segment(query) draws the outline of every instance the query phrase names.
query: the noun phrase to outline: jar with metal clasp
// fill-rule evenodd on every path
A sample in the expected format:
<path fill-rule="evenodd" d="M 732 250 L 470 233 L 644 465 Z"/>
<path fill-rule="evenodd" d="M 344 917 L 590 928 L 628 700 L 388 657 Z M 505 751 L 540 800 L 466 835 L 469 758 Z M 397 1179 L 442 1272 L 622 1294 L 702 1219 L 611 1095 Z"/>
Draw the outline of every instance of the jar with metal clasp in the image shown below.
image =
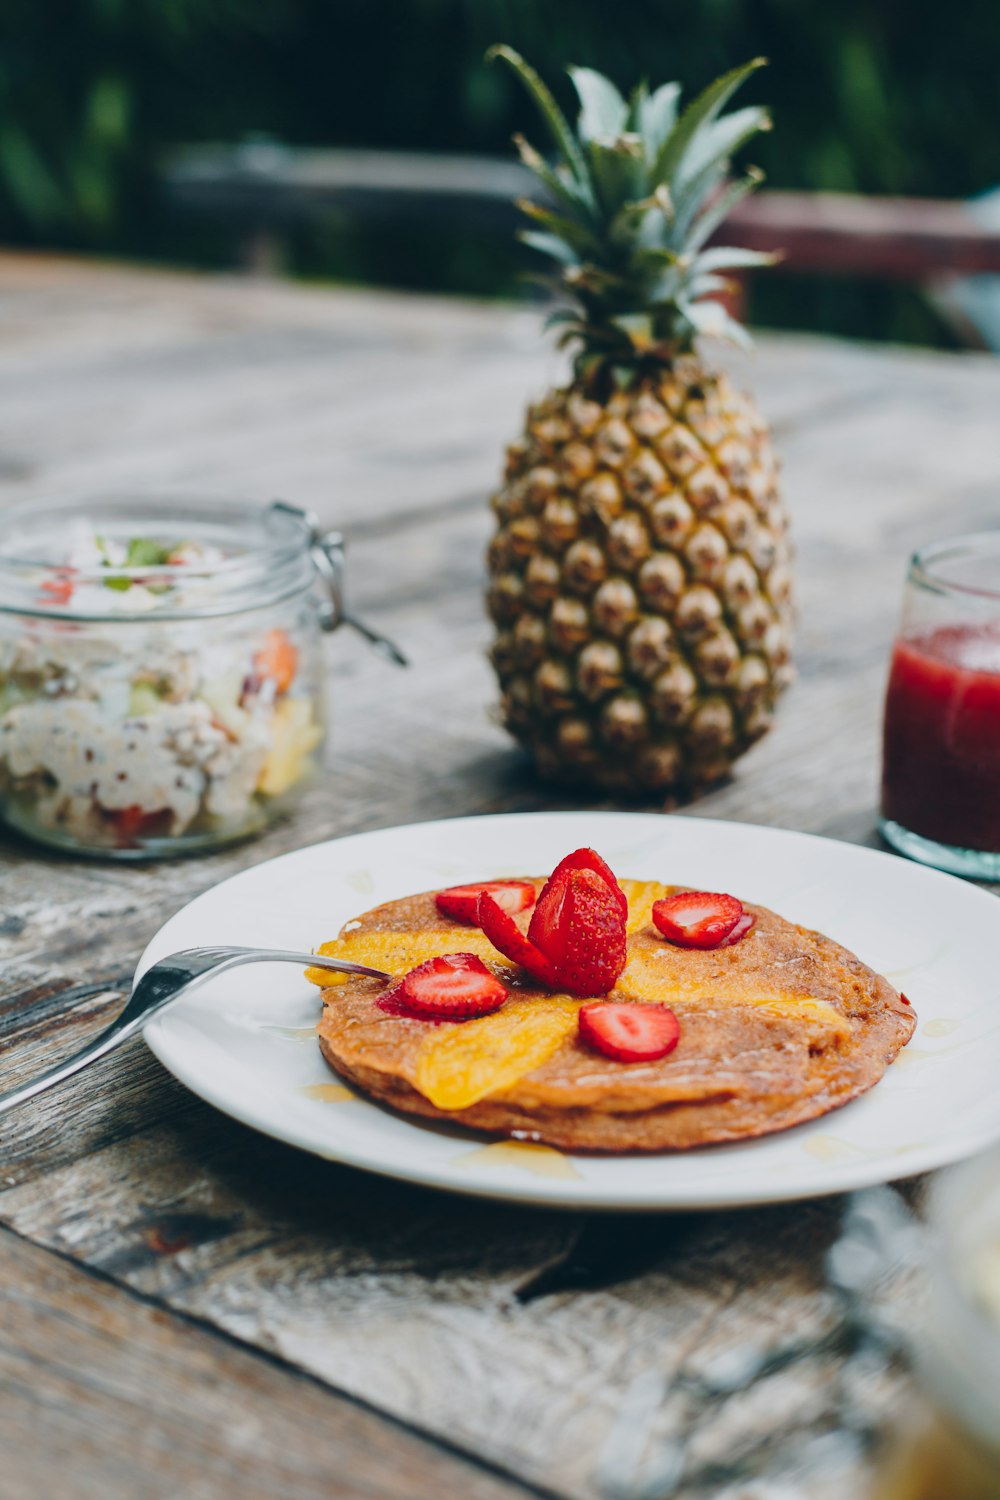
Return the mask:
<path fill-rule="evenodd" d="M 184 499 L 132 497 L 17 507 L 0 515 L 0 816 L 32 839 L 76 853 L 139 859 L 210 849 L 258 832 L 293 805 L 321 768 L 327 727 L 322 636 L 344 623 L 358 630 L 382 653 L 403 664 L 399 650 L 344 609 L 344 544 L 338 533 L 322 531 L 312 514 L 282 502 L 265 507 Z"/>

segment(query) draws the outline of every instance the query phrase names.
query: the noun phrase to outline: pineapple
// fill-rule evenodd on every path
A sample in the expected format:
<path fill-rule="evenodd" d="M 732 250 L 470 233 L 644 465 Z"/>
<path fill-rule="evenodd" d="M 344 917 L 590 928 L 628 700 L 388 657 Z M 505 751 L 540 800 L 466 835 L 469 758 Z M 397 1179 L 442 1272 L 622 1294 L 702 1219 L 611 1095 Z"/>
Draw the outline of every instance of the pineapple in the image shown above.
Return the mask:
<path fill-rule="evenodd" d="M 519 154 L 544 185 L 547 202 L 519 204 L 533 222 L 521 238 L 557 263 L 562 343 L 575 345 L 574 379 L 529 407 L 523 436 L 509 447 L 504 483 L 492 502 L 498 525 L 489 550 L 489 610 L 497 631 L 492 650 L 508 730 L 531 751 L 542 775 L 639 795 L 691 792 L 719 778 L 769 726 L 777 697 L 791 675 L 791 553 L 770 433 L 750 399 L 702 363 L 693 347 L 699 333 L 750 342 L 718 297 L 729 285 L 719 273 L 771 262 L 760 252 L 704 246 L 736 201 L 758 184 L 759 171 L 727 182 L 731 155 L 770 120 L 761 107 L 720 113 L 759 59 L 720 78 L 679 114 L 679 85 L 639 86 L 627 102 L 606 78 L 585 68 L 569 70 L 582 107 L 574 133 L 539 76 L 510 48 L 491 52 L 512 67 L 535 99 L 556 146 L 555 166 L 519 137 Z"/>

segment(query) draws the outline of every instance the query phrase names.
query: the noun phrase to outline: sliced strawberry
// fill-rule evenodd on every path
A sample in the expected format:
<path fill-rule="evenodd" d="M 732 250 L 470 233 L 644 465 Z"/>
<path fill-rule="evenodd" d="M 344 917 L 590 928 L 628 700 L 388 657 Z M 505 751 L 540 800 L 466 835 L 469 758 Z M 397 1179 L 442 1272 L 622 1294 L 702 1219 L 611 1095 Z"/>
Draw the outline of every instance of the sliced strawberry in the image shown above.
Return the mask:
<path fill-rule="evenodd" d="M 384 1009 L 398 1007 L 411 1015 L 435 1019 L 462 1020 L 491 1013 L 502 1006 L 509 994 L 505 987 L 477 956 L 465 952 L 433 957 L 412 969 L 377 1002 Z"/>
<path fill-rule="evenodd" d="M 734 930 L 744 912 L 742 902 L 729 894 L 687 891 L 655 902 L 652 911 L 653 921 L 661 934 L 680 946 L 705 949 L 719 946 Z"/>
<path fill-rule="evenodd" d="M 528 908 L 535 902 L 536 892 L 532 882 L 507 880 L 457 886 L 438 892 L 434 898 L 438 911 L 454 920 L 474 925 L 478 924 L 478 903 L 480 894 L 485 890 L 503 910 L 512 915 Z"/>
<path fill-rule="evenodd" d="M 755 916 L 751 913 L 744 911 L 727 937 L 723 939 L 718 946 L 722 947 L 734 945 L 747 935 L 755 923 Z"/>
<path fill-rule="evenodd" d="M 376 1000 L 376 1005 L 388 1014 L 405 1017 L 416 1018 L 416 1013 L 411 1005 L 407 1002 L 402 978 L 383 992 Z"/>
<path fill-rule="evenodd" d="M 677 1045 L 680 1034 L 679 1024 L 673 1010 L 658 1004 L 628 1003 L 602 1001 L 582 1006 L 578 1018 L 579 1032 L 586 1042 L 605 1055 L 625 1063 L 656 1060 L 669 1054 Z"/>
<path fill-rule="evenodd" d="M 553 876 L 548 879 L 539 894 L 528 927 L 528 940 L 545 953 L 558 946 L 559 925 L 563 919 L 563 910 L 569 885 L 570 872 L 565 870 L 558 880 Z"/>
<path fill-rule="evenodd" d="M 591 870 L 602 878 L 610 890 L 625 920 L 628 916 L 628 904 L 627 899 L 614 874 L 605 861 L 592 849 L 583 847 L 566 856 L 555 868 L 539 895 L 539 902 L 543 899 L 551 888 L 558 884 L 569 871 L 583 869 Z"/>
<path fill-rule="evenodd" d="M 558 880 L 552 879 L 540 897 L 532 917 L 527 938 L 555 965 L 560 986 L 571 994 L 587 997 L 606 994 L 618 979 L 626 964 L 626 925 L 615 896 L 602 875 L 588 868 L 567 868 Z"/>
<path fill-rule="evenodd" d="M 560 980 L 554 965 L 518 928 L 510 915 L 493 898 L 487 890 L 480 894 L 478 906 L 478 924 L 493 946 L 513 962 L 526 969 L 531 976 L 543 984 L 555 989 L 560 987 Z"/>
<path fill-rule="evenodd" d="M 406 997 L 402 978 L 381 994 L 374 1003 L 387 1014 L 405 1019 L 418 1020 L 427 1025 L 440 1025 L 449 1020 L 464 1020 L 468 1017 L 436 1016 L 428 1013 L 424 1010 L 418 1010 Z"/>
<path fill-rule="evenodd" d="M 610 869 L 593 850 L 579 849 L 561 862 L 540 892 L 526 937 L 487 887 L 479 893 L 478 924 L 497 949 L 542 983 L 584 997 L 608 993 L 625 967 L 627 901 Z"/>

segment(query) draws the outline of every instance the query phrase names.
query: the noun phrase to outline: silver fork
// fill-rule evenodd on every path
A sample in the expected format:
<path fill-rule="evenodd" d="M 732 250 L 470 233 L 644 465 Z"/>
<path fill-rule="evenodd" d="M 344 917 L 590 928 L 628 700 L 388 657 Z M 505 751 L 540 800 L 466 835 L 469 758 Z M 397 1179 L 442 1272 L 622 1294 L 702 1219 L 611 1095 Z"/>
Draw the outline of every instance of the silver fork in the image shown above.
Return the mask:
<path fill-rule="evenodd" d="M 256 962 L 284 962 L 383 979 L 393 977 L 384 971 L 320 955 L 282 950 L 238 947 L 185 949 L 158 961 L 142 976 L 128 1001 L 114 1021 L 94 1039 L 63 1062 L 23 1085 L 0 1095 L 0 1114 L 72 1076 L 94 1061 L 112 1051 L 133 1035 L 154 1015 L 213 975 L 244 964 Z"/>

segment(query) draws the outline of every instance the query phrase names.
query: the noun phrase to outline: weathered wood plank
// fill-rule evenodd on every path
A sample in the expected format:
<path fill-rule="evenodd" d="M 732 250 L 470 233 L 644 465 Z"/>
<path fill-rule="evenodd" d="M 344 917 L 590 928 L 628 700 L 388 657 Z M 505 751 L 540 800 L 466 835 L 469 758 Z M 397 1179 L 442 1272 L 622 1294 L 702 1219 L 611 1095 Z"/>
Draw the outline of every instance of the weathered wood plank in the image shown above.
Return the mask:
<path fill-rule="evenodd" d="M 7 503 L 51 492 L 83 494 L 138 485 L 163 491 L 184 489 L 268 499 L 277 491 L 312 504 L 329 523 L 350 524 L 485 493 L 495 481 L 503 444 L 516 432 L 525 398 L 556 377 L 563 366 L 541 338 L 536 314 L 412 298 L 335 293 L 53 264 L 0 257 L 0 395 L 5 418 L 0 445 L 0 501 Z M 818 339 L 766 340 L 745 371 L 783 442 L 802 424 L 821 443 L 831 415 L 846 408 L 913 412 L 916 402 L 945 430 L 938 467 L 954 488 L 977 459 L 952 441 L 955 409 L 973 426 L 1000 379 L 991 359 L 871 352 Z M 881 440 L 857 455 L 886 456 L 905 463 L 907 450 Z"/>
<path fill-rule="evenodd" d="M 910 280 L 927 279 L 935 275 L 965 275 L 996 271 L 1000 263 L 1000 236 L 980 224 L 964 203 L 956 200 L 890 197 L 831 192 L 795 192 L 765 191 L 738 205 L 725 225 L 726 242 L 763 250 L 781 249 L 786 269 Z"/>
<path fill-rule="evenodd" d="M 3 1500 L 39 1500 L 39 1496 L 63 1494 L 78 1500 L 170 1500 L 179 1495 L 206 1500 L 333 1500 L 362 1495 L 381 1500 L 432 1500 L 449 1491 L 483 1500 L 513 1500 L 525 1490 L 463 1461 L 347 1401 L 337 1399 L 294 1371 L 251 1355 L 183 1319 L 164 1312 L 42 1250 L 0 1230 L 0 1442 Z"/>
<path fill-rule="evenodd" d="M 151 1297 L 191 1313 L 566 1495 L 712 1495 L 735 1474 L 785 1475 L 793 1448 L 837 1455 L 804 1491 L 819 1500 L 858 1489 L 861 1458 L 844 1434 L 842 1382 L 850 1372 L 822 1265 L 841 1213 L 837 1203 L 693 1220 L 680 1239 L 650 1221 L 614 1220 L 629 1248 L 610 1284 L 520 1302 L 516 1293 L 572 1248 L 580 1219 L 456 1202 L 308 1160 L 247 1132 L 194 1101 L 135 1043 L 102 1065 L 99 1085 L 85 1076 L 4 1121 L 0 1158 L 0 1220 Z M 5 1082 L 44 1066 L 111 1011 L 109 994 L 58 992 L 127 972 L 163 917 L 226 874 L 307 841 L 391 823 L 481 811 L 600 804 L 539 784 L 488 714 L 494 696 L 480 602 L 487 491 L 524 399 L 555 367 L 523 312 L 143 273 L 0 256 L 0 504 L 49 492 L 152 483 L 268 497 L 275 485 L 349 528 L 354 602 L 409 649 L 413 669 L 394 673 L 345 635 L 329 648 L 335 713 L 330 773 L 297 816 L 252 845 L 196 861 L 122 870 L 54 857 L 0 835 L 0 952 L 5 962 L 0 1041 Z M 873 843 L 879 702 L 907 550 L 918 543 L 993 519 L 1000 367 L 990 360 L 868 349 L 809 339 L 766 339 L 744 373 L 776 427 L 796 529 L 802 614 L 799 673 L 774 731 L 694 813 L 790 826 Z M 728 1379 L 743 1350 L 747 1380 Z"/>
<path fill-rule="evenodd" d="M 196 1106 L 170 1124 L 109 1147 L 0 1199 L 3 1216 L 24 1235 L 268 1351 L 365 1400 L 569 1497 L 644 1493 L 651 1474 L 669 1471 L 690 1483 L 723 1469 L 750 1477 L 789 1441 L 816 1441 L 839 1426 L 841 1320 L 834 1297 L 822 1289 L 824 1256 L 840 1225 L 842 1200 L 736 1215 L 700 1215 L 680 1220 L 616 1217 L 611 1223 L 624 1241 L 644 1246 L 646 1264 L 616 1286 L 562 1292 L 523 1304 L 515 1293 L 539 1266 L 567 1249 L 577 1228 L 568 1217 L 478 1202 L 448 1202 L 435 1193 L 369 1180 L 262 1140 Z M 766 1370 L 766 1382 L 745 1413 L 750 1390 Z M 837 1495 L 834 1475 L 816 1495 Z"/>

